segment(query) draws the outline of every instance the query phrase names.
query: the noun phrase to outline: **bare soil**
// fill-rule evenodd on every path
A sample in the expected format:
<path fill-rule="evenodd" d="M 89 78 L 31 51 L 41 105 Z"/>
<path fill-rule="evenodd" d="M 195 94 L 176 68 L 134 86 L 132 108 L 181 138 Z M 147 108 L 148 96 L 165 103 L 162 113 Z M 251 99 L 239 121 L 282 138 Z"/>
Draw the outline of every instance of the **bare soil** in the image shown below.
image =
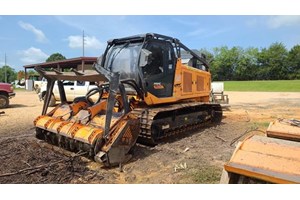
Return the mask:
<path fill-rule="evenodd" d="M 243 135 L 239 140 L 244 139 L 246 130 L 254 130 L 247 134 L 263 134 L 255 129 L 265 131 L 269 123 L 277 118 L 293 118 L 300 119 L 300 93 L 249 92 L 226 92 L 230 99 L 230 107 L 224 109 L 224 116 L 221 124 L 217 126 L 212 126 L 169 139 L 154 147 L 143 146 L 138 144 L 135 149 L 135 153 L 129 163 L 121 167 L 111 168 L 105 168 L 100 164 L 44 143 L 34 138 L 33 121 L 41 112 L 42 104 L 34 92 L 17 91 L 16 97 L 12 99 L 10 107 L 2 110 L 6 113 L 0 115 L 0 183 L 218 183 L 224 163 L 229 160 L 236 143 L 231 144 L 235 139 Z"/>

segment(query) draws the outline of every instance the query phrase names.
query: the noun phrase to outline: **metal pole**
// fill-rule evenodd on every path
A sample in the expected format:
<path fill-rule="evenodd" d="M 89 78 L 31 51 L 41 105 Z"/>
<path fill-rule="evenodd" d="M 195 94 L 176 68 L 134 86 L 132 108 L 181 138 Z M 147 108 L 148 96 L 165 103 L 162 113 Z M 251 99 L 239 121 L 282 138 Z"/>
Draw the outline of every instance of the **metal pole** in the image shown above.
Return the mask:
<path fill-rule="evenodd" d="M 85 39 L 84 33 L 84 29 L 83 31 L 83 36 L 82 40 L 83 48 L 83 58 L 84 56 L 84 46 L 85 41 L 84 37 Z M 82 60 L 82 67 L 81 65 L 82 71 L 84 71 L 83 67 L 84 69 L 84 60 Z"/>
<path fill-rule="evenodd" d="M 5 75 L 5 83 L 7 83 L 7 72 L 6 59 L 6 52 L 5 55 L 5 63 L 4 67 Z"/>
<path fill-rule="evenodd" d="M 84 41 L 85 43 L 84 39 L 85 41 L 84 37 L 85 39 L 84 33 L 84 29 L 83 31 L 83 41 L 82 39 L 83 46 L 82 44 L 83 48 L 83 58 L 84 56 Z"/>

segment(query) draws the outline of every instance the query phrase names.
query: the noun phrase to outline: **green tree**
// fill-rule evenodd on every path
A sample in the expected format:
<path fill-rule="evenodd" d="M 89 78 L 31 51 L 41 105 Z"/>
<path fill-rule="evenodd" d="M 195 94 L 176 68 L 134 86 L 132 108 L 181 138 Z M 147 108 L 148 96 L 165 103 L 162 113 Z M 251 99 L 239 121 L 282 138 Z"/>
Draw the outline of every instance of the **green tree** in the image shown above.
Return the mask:
<path fill-rule="evenodd" d="M 288 56 L 288 61 L 287 65 L 288 75 L 289 79 L 300 79 L 300 45 L 296 45 L 289 51 Z"/>
<path fill-rule="evenodd" d="M 6 66 L 2 66 L 0 69 L 0 82 L 5 82 L 5 72 L 6 70 L 6 74 L 7 82 L 9 83 L 13 82 L 16 79 L 17 75 L 17 74 L 14 69 L 7 65 Z"/>
<path fill-rule="evenodd" d="M 234 80 L 255 80 L 257 76 L 257 60 L 259 52 L 260 51 L 256 48 L 253 48 L 252 47 L 245 49 L 241 49 L 239 53 L 241 55 L 239 55 L 234 74 Z"/>
<path fill-rule="evenodd" d="M 49 56 L 46 60 L 46 62 L 51 62 L 55 61 L 64 60 L 66 59 L 66 57 L 59 53 L 53 53 L 53 54 Z"/>
<path fill-rule="evenodd" d="M 288 78 L 287 71 L 288 73 L 287 66 L 287 62 L 288 52 L 285 46 L 281 43 L 273 43 L 268 49 L 264 48 L 260 53 L 258 57 L 258 67 L 259 65 L 258 73 L 259 71 L 258 77 L 259 79 L 270 80 L 275 80 L 286 79 Z"/>
<path fill-rule="evenodd" d="M 263 48 L 259 53 L 258 57 L 258 61 L 257 66 L 258 64 L 257 79 L 260 80 L 268 80 L 269 78 L 269 70 L 270 72 L 269 65 L 269 59 L 268 50 L 267 48 Z"/>
<path fill-rule="evenodd" d="M 204 54 L 205 55 L 207 62 L 211 63 L 214 59 L 214 57 L 213 53 L 204 48 L 203 48 L 199 51 L 201 56 L 201 54 Z"/>
<path fill-rule="evenodd" d="M 27 79 L 33 80 L 37 80 L 37 77 L 39 77 L 39 73 L 34 70 L 29 70 L 27 73 Z"/>
<path fill-rule="evenodd" d="M 235 71 L 238 66 L 238 62 L 242 53 L 242 48 L 240 47 L 233 47 L 230 49 L 226 46 L 225 46 L 218 48 L 214 48 L 214 61 L 213 61 L 211 66 L 212 78 L 214 80 L 226 81 L 227 80 L 233 80 L 235 76 Z"/>
<path fill-rule="evenodd" d="M 272 80 L 295 79 L 300 79 L 300 45 L 295 45 L 289 52 L 283 44 L 278 42 L 272 44 L 267 48 L 258 49 L 253 47 L 247 48 L 236 47 L 228 48 L 227 46 L 217 47 L 213 49 L 213 53 L 211 53 L 205 49 L 201 49 L 200 52 L 206 54 L 209 60 L 214 60 L 211 64 L 211 68 L 212 80 L 216 81 L 217 80 L 221 81 L 230 80 Z"/>

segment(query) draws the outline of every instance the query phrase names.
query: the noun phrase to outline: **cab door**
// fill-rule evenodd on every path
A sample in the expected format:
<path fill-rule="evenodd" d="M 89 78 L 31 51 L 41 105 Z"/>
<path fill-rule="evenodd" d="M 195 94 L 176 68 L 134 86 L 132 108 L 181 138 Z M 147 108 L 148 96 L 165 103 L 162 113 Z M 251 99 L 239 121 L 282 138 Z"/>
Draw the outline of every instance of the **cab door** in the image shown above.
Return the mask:
<path fill-rule="evenodd" d="M 157 97 L 171 97 L 173 94 L 173 85 L 175 69 L 175 56 L 174 52 L 173 47 L 169 42 L 157 40 L 150 40 L 144 48 L 151 52 L 150 60 L 148 64 L 142 68 L 143 75 L 145 83 L 146 90 L 152 94 Z"/>

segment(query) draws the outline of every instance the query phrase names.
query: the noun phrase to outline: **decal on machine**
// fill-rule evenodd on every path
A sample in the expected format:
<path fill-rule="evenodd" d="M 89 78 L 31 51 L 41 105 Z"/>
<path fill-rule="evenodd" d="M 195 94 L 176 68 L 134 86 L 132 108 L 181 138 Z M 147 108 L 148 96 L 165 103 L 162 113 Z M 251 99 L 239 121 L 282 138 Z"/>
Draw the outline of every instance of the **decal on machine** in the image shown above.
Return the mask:
<path fill-rule="evenodd" d="M 153 88 L 156 89 L 164 89 L 165 87 L 160 83 L 162 82 L 157 82 L 153 83 Z"/>

